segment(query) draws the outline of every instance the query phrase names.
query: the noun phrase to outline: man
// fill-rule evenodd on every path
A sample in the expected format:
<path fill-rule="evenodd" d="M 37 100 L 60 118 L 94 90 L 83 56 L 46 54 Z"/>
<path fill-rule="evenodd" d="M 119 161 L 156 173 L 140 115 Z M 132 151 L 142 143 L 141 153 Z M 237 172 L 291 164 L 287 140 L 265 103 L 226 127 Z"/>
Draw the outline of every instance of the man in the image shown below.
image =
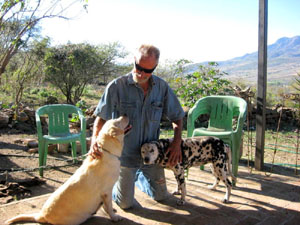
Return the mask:
<path fill-rule="evenodd" d="M 183 110 L 176 96 L 167 83 L 160 78 L 152 74 L 159 62 L 160 50 L 151 45 L 142 45 L 138 50 L 134 58 L 134 67 L 131 73 L 116 79 L 108 84 L 102 97 L 94 113 L 97 117 L 93 128 L 92 145 L 90 153 L 93 157 L 101 157 L 101 153 L 97 149 L 95 140 L 105 121 L 112 118 L 116 118 L 121 115 L 128 115 L 132 129 L 125 137 L 124 142 L 124 146 L 121 158 L 121 166 L 119 179 L 116 183 L 113 190 L 113 199 L 121 208 L 126 209 L 133 206 L 134 198 L 134 185 L 136 184 L 139 188 L 157 201 L 162 200 L 167 197 L 167 193 L 165 177 L 163 168 L 156 165 L 147 166 L 143 165 L 141 157 L 140 150 L 142 144 L 159 138 L 160 127 L 160 123 L 162 116 L 166 116 L 172 122 L 174 133 L 174 140 L 168 150 L 170 154 L 169 164 L 174 165 L 182 160 L 180 145 L 181 141 L 182 121 L 184 114 Z"/>

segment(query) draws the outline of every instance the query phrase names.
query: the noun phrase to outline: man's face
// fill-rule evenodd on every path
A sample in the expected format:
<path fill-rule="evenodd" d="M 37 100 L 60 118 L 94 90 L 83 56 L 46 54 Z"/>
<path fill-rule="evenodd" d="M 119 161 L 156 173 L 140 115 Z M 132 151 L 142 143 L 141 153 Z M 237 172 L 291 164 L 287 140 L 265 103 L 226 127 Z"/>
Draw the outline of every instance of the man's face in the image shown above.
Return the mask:
<path fill-rule="evenodd" d="M 151 57 L 135 57 L 135 65 L 133 71 L 133 78 L 135 82 L 139 84 L 143 84 L 147 82 L 151 76 L 153 71 L 156 67 L 157 65 L 157 61 L 155 57 L 153 56 L 149 56 Z"/>

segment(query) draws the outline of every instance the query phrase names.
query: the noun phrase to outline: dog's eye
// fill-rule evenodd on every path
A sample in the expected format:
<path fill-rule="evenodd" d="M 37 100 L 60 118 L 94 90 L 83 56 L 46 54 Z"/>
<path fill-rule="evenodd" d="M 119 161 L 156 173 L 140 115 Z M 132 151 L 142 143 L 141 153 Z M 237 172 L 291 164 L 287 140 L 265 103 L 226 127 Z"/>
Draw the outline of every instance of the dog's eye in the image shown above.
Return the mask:
<path fill-rule="evenodd" d="M 150 153 L 153 153 L 154 152 L 153 148 L 151 151 L 150 149 Z"/>

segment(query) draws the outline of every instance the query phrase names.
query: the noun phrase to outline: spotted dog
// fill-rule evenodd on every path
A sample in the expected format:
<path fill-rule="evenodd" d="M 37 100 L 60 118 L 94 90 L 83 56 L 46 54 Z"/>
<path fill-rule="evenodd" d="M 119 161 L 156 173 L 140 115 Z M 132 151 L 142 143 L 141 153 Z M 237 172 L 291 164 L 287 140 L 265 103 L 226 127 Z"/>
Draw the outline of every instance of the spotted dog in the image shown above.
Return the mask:
<path fill-rule="evenodd" d="M 223 181 L 226 187 L 226 193 L 223 202 L 227 203 L 230 197 L 232 185 L 230 181 L 227 177 L 227 170 L 233 181 L 237 180 L 236 179 L 231 172 L 231 151 L 228 145 L 223 142 L 222 140 L 215 137 L 195 137 L 183 139 L 181 143 L 182 155 L 182 163 L 179 163 L 172 167 L 167 164 L 169 156 L 166 152 L 172 140 L 173 139 L 161 139 L 143 144 L 141 148 L 141 154 L 145 165 L 146 164 L 158 164 L 165 168 L 171 169 L 174 173 L 178 185 L 177 190 L 172 194 L 181 194 L 181 198 L 176 204 L 181 205 L 185 204 L 186 189 L 184 171 L 192 166 L 198 166 L 210 163 L 212 164 L 211 168 L 212 172 L 215 177 L 215 183 L 209 188 L 215 189 L 221 179 Z"/>

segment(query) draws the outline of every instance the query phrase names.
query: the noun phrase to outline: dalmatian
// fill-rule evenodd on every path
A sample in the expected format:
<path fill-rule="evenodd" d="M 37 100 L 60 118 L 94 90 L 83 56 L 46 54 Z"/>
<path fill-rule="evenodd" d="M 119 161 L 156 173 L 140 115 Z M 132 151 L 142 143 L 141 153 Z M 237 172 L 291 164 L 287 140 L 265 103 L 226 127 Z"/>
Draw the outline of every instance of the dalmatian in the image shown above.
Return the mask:
<path fill-rule="evenodd" d="M 212 172 L 215 177 L 215 183 L 209 188 L 214 190 L 217 186 L 220 180 L 225 184 L 226 192 L 224 199 L 221 201 L 224 203 L 228 203 L 231 194 L 232 182 L 237 181 L 231 171 L 231 151 L 229 146 L 220 139 L 215 137 L 207 136 L 203 137 L 184 138 L 181 143 L 182 155 L 182 162 L 172 167 L 167 163 L 169 156 L 166 152 L 172 140 L 173 139 L 161 139 L 143 144 L 141 148 L 141 154 L 144 164 L 148 165 L 153 164 L 158 164 L 164 168 L 171 169 L 174 173 L 178 185 L 176 191 L 172 194 L 177 195 L 181 195 L 181 199 L 176 203 L 179 205 L 184 205 L 185 203 L 186 190 L 185 175 L 184 171 L 192 166 L 197 166 L 204 165 L 211 162 L 211 168 Z M 227 176 L 227 172 L 231 177 L 231 182 Z"/>

